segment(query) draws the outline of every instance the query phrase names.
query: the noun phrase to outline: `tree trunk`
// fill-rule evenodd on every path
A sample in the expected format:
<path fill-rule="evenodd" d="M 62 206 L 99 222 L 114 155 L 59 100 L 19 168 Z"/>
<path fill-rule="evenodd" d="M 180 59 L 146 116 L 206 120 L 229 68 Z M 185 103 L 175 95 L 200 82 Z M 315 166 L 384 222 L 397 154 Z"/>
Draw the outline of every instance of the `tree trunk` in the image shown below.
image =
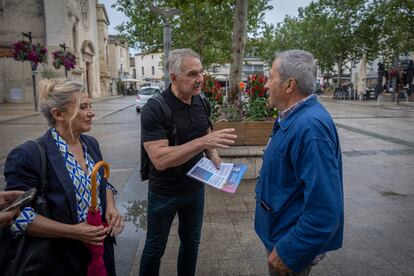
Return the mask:
<path fill-rule="evenodd" d="M 248 0 L 236 0 L 233 36 L 232 49 L 232 61 L 230 69 L 228 101 L 229 105 L 235 106 L 237 110 L 241 110 L 240 105 L 240 93 L 239 84 L 241 80 L 242 74 L 242 62 L 244 57 L 246 37 L 247 19 L 248 4 Z"/>

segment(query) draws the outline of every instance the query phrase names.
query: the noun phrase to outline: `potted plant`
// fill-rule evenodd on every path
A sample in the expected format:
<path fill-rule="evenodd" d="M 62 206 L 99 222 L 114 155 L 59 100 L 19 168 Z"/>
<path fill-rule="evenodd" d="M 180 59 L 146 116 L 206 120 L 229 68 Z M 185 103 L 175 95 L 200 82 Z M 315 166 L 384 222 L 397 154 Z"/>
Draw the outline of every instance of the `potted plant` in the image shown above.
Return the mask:
<path fill-rule="evenodd" d="M 35 66 L 36 68 L 38 63 L 43 63 L 47 62 L 47 49 L 45 48 L 40 44 L 33 44 L 30 42 L 25 40 L 21 40 L 14 43 L 14 50 L 13 55 L 15 60 L 20 61 L 28 61 L 32 62 Z"/>
<path fill-rule="evenodd" d="M 37 101 L 36 82 L 36 71 L 39 63 L 47 63 L 47 49 L 39 43 L 35 44 L 32 43 L 32 32 L 22 33 L 22 34 L 30 39 L 28 41 L 24 40 L 20 40 L 13 44 L 13 56 L 15 60 L 24 62 L 25 61 L 30 61 L 32 73 L 33 90 L 34 108 L 35 111 L 38 111 Z"/>
<path fill-rule="evenodd" d="M 60 49 L 53 52 L 52 51 L 53 61 L 53 66 L 57 69 L 58 69 L 62 66 L 64 66 L 65 70 L 70 70 L 75 68 L 76 64 L 76 56 L 71 53 L 67 51 Z"/>
<path fill-rule="evenodd" d="M 242 103 L 242 120 L 235 121 L 238 117 L 239 111 L 234 109 L 234 106 L 223 104 L 222 95 L 222 89 L 212 76 L 205 76 L 204 81 L 205 83 L 202 90 L 210 100 L 212 107 L 212 114 L 211 118 L 215 130 L 226 128 L 235 128 L 238 138 L 235 145 L 240 146 L 264 146 L 267 142 L 269 136 L 273 127 L 274 119 L 277 114 L 277 110 L 273 108 L 269 108 L 267 104 L 267 95 L 265 85 L 267 78 L 260 74 L 254 74 L 248 77 L 247 85 L 240 85 L 241 88 L 245 88 L 248 98 L 247 102 Z"/>

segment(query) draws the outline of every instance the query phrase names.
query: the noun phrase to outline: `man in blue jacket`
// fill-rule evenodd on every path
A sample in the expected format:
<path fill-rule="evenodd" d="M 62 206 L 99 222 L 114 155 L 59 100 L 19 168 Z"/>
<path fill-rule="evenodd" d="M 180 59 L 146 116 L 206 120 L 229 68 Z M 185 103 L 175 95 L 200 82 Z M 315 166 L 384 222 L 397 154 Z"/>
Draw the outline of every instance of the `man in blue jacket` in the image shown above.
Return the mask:
<path fill-rule="evenodd" d="M 278 54 L 273 63 L 269 79 L 266 85 L 269 91 L 269 103 L 280 111 L 264 153 L 262 167 L 256 189 L 256 199 L 255 230 L 264 244 L 268 254 L 269 275 L 308 275 L 312 265 L 322 259 L 327 251 L 338 249 L 342 246 L 344 220 L 342 166 L 341 152 L 337 130 L 330 115 L 313 94 L 316 77 L 316 62 L 310 53 L 300 50 L 291 50 Z"/>

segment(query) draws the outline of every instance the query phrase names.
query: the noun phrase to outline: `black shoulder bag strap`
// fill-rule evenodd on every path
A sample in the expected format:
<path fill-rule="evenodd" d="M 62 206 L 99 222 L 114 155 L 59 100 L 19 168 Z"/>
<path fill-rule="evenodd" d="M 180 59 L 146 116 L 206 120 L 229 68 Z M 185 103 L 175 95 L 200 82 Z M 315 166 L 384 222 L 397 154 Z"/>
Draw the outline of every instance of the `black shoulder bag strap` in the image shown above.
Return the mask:
<path fill-rule="evenodd" d="M 207 107 L 207 103 L 208 99 L 206 97 L 204 93 L 201 93 L 199 94 L 202 101 L 203 106 L 205 110 L 207 117 L 207 119 L 210 129 L 213 129 L 213 127 L 212 123 L 210 119 L 211 112 L 209 108 Z"/>
<path fill-rule="evenodd" d="M 167 121 L 167 127 L 171 129 L 171 136 L 174 137 L 173 146 L 178 145 L 178 137 L 175 123 L 173 119 L 172 113 L 169 105 L 165 99 L 162 95 L 163 94 L 157 94 L 152 97 L 152 98 L 160 104 L 166 117 Z"/>

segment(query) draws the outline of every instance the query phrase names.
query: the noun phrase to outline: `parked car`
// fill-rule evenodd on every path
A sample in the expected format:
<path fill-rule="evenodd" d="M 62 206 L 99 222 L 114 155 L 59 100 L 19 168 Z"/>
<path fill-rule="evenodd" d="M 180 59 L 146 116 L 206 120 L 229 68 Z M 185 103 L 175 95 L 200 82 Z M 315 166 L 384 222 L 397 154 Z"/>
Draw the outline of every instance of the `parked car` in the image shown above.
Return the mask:
<path fill-rule="evenodd" d="M 143 87 L 139 89 L 137 94 L 136 101 L 136 111 L 139 112 L 140 112 L 142 108 L 147 102 L 151 97 L 158 93 L 161 93 L 161 89 L 159 87 L 155 87 L 151 86 L 152 87 Z"/>

